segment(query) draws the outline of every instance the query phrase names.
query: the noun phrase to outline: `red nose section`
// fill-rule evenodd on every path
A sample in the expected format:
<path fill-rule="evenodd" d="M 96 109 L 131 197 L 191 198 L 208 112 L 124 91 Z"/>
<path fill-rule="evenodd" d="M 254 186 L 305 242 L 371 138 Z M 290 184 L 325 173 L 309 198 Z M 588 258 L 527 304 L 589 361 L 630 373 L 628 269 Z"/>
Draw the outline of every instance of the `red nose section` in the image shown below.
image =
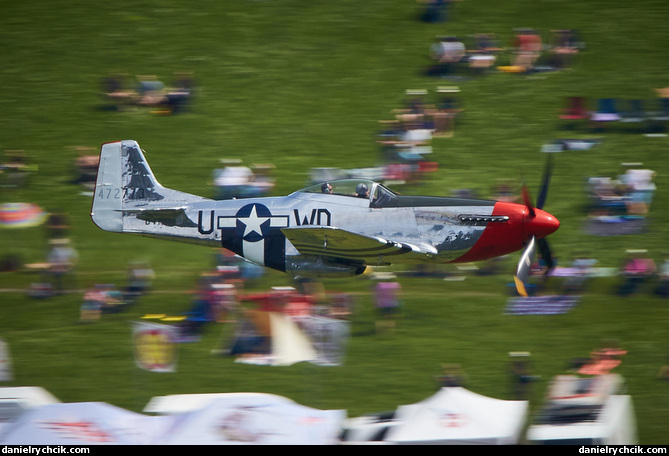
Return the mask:
<path fill-rule="evenodd" d="M 525 229 L 524 222 L 527 209 L 525 205 L 507 202 L 496 202 L 491 216 L 498 216 L 507 217 L 508 220 L 501 222 L 493 222 L 488 224 L 481 236 L 472 248 L 463 255 L 453 262 L 471 262 L 484 260 L 514 252 L 523 248 L 525 244 L 524 233 Z"/>
<path fill-rule="evenodd" d="M 525 215 L 524 222 L 524 234 L 527 239 L 533 236 L 540 238 L 546 237 L 554 232 L 559 228 L 560 224 L 557 218 L 545 211 L 538 209 L 534 209 L 535 215 L 533 216 L 529 214 Z"/>
<path fill-rule="evenodd" d="M 531 215 L 528 206 L 521 204 L 502 202 L 496 202 L 491 216 L 504 216 L 508 218 L 505 222 L 489 222 L 482 235 L 471 249 L 452 262 L 470 262 L 484 260 L 514 252 L 524 248 L 531 237 L 543 238 L 556 231 L 560 224 L 556 217 L 542 210 L 534 209 L 534 215 Z"/>

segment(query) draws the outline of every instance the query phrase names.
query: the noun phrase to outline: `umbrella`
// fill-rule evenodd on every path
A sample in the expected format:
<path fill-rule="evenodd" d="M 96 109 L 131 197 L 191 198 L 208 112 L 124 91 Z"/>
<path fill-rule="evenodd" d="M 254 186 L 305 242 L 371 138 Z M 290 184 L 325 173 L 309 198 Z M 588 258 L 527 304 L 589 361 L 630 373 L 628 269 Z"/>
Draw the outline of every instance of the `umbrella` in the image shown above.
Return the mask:
<path fill-rule="evenodd" d="M 31 203 L 5 203 L 0 205 L 0 226 L 7 228 L 21 228 L 37 226 L 41 225 L 46 219 L 48 214 L 42 210 L 39 206 Z"/>

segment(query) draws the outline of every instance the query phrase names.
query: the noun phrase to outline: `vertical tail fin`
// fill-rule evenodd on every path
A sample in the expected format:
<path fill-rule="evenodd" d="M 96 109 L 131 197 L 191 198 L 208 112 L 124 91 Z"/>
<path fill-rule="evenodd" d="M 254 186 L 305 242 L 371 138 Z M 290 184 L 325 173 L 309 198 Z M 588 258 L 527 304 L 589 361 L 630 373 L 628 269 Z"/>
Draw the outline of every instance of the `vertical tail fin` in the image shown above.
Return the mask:
<path fill-rule="evenodd" d="M 123 184 L 122 180 L 123 176 L 122 165 L 122 142 L 115 142 L 102 144 L 94 194 L 91 215 L 93 222 L 99 227 L 104 230 L 118 232 L 122 232 L 123 222 Z"/>
<path fill-rule="evenodd" d="M 158 183 L 138 143 L 131 140 L 103 144 L 101 148 L 100 159 L 91 213 L 92 219 L 97 226 L 104 230 L 116 232 L 124 232 L 124 221 L 127 213 L 146 210 L 159 209 L 165 209 L 186 203 L 205 199 L 193 195 L 165 188 Z"/>

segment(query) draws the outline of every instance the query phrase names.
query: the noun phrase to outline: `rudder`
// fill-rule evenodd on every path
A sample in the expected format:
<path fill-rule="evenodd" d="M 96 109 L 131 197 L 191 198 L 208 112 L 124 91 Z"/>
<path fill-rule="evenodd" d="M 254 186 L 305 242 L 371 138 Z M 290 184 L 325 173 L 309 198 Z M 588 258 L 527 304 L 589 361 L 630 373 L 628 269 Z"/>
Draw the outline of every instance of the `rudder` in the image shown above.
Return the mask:
<path fill-rule="evenodd" d="M 103 230 L 117 232 L 122 232 L 123 223 L 122 216 L 123 200 L 122 169 L 122 143 L 120 142 L 102 144 L 92 206 L 91 215 L 93 222 Z"/>

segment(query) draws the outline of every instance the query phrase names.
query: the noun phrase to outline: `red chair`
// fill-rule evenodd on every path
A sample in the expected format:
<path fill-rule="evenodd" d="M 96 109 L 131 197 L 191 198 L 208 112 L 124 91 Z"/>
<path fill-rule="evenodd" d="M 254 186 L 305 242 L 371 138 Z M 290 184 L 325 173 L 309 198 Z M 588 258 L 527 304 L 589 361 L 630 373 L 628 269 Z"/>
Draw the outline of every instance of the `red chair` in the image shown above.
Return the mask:
<path fill-rule="evenodd" d="M 560 119 L 573 121 L 586 119 L 589 118 L 589 114 L 586 108 L 586 99 L 583 97 L 567 97 L 567 106 L 562 110 L 562 114 L 560 115 Z"/>

